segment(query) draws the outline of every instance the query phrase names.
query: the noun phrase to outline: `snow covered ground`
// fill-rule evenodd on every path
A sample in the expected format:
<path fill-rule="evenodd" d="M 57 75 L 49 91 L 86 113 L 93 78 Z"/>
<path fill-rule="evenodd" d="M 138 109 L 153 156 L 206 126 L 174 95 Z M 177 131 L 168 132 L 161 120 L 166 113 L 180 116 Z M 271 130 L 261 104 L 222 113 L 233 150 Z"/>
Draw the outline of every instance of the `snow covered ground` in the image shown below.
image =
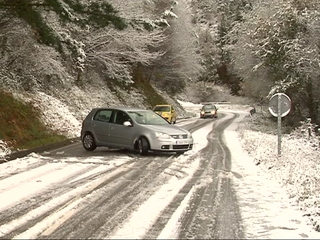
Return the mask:
<path fill-rule="evenodd" d="M 228 128 L 225 134 L 227 143 L 231 150 L 233 167 L 232 170 L 241 176 L 233 179 L 236 187 L 243 219 L 246 230 L 246 238 L 255 239 L 306 239 L 304 238 L 316 239 L 320 239 L 320 233 L 314 230 L 308 217 L 303 217 L 304 212 L 300 211 L 299 207 L 293 199 L 290 199 L 284 186 L 280 183 L 261 167 L 256 165 L 253 158 L 248 155 L 244 150 L 240 142 L 238 132 L 236 130 L 238 126 L 234 124 Z"/>
<path fill-rule="evenodd" d="M 300 210 L 296 203 L 290 200 L 285 188 L 275 179 L 269 174 L 255 164 L 254 159 L 244 151 L 239 139 L 238 124 L 248 113 L 247 108 L 237 109 L 241 116 L 236 123 L 228 127 L 225 133 L 225 140 L 231 150 L 232 160 L 232 173 L 230 177 L 236 189 L 245 231 L 246 238 L 251 239 L 284 238 L 289 239 L 320 239 L 320 233 L 315 231 L 312 227 L 308 218 L 303 216 L 304 212 Z M 152 221 L 155 217 L 152 210 L 148 208 L 151 202 L 159 202 L 159 207 L 169 204 L 173 194 L 172 193 L 178 191 L 188 178 L 182 178 L 180 179 L 175 177 L 166 184 L 139 208 L 131 217 L 134 221 L 128 220 L 127 224 L 117 232 L 114 233 L 114 237 L 124 238 L 130 236 L 129 238 L 140 238 L 146 230 L 146 220 Z M 48 106 L 46 110 L 49 115 L 60 111 L 61 115 L 60 120 L 53 121 L 51 124 L 63 125 L 65 129 L 66 121 L 72 123 L 68 129 L 70 136 L 76 136 L 79 134 L 80 124 L 68 111 L 67 106 L 59 105 L 57 102 Z M 46 157 L 35 154 L 30 154 L 29 156 L 2 164 L 0 170 L 0 177 L 16 172 L 38 161 L 43 161 Z M 176 237 L 176 227 L 180 217 L 187 205 L 189 200 L 188 195 L 169 222 L 169 223 L 159 236 L 162 239 Z M 206 145 L 206 139 L 202 136 L 208 133 L 208 129 L 202 129 L 197 131 L 193 134 L 195 139 L 195 148 L 191 151 L 198 151 Z M 3 235 L 9 229 L 20 224 L 23 219 L 17 219 L 10 225 L 2 226 L 0 231 Z M 184 102 L 179 102 L 188 110 L 198 112 L 199 106 L 191 103 Z M 193 164 L 183 166 L 185 172 L 191 175 L 198 165 L 196 160 Z M 31 229 L 24 235 L 17 237 L 30 238 L 36 235 L 39 230 L 38 225 L 37 228 Z M 128 158 L 119 159 L 107 167 L 115 167 L 129 160 Z M 0 195 L 1 199 L 10 199 L 1 195 L 1 189 L 6 188 L 10 188 L 10 184 L 17 184 L 14 182 L 7 182 L 5 187 L 3 184 L 0 189 Z M 228 116 L 234 109 L 230 106 L 224 109 L 220 106 L 220 111 L 225 113 Z M 49 226 L 53 220 L 48 219 L 48 222 L 43 222 L 43 229 Z M 185 162 L 184 154 L 176 159 L 181 163 Z M 82 161 L 101 161 L 100 159 L 93 157 Z M 45 207 L 32 212 L 36 216 L 40 213 L 35 211 L 47 210 Z M 68 169 L 59 168 L 59 175 Z M 53 199 L 51 204 L 55 204 L 59 199 Z M 14 198 L 19 199 L 19 194 L 17 191 Z M 0 209 L 6 204 L 2 201 L 0 204 Z M 148 220 L 146 218 L 145 211 L 148 211 Z M 137 222 L 136 219 L 141 219 L 141 222 Z M 60 121 L 63 115 L 64 121 Z M 78 160 L 74 158 L 69 161 Z M 29 219 L 32 215 L 28 214 Z M 79 193 L 74 192 L 75 195 Z"/>

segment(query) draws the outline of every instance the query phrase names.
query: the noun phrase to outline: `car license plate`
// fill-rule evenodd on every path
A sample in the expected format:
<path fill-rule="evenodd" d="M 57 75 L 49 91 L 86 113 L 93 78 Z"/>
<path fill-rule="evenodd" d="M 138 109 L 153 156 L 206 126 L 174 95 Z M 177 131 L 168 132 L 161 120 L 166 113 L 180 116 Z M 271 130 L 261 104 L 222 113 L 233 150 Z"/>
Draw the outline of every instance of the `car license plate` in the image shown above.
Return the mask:
<path fill-rule="evenodd" d="M 176 143 L 178 145 L 184 144 L 188 144 L 188 142 L 184 140 L 177 140 Z"/>

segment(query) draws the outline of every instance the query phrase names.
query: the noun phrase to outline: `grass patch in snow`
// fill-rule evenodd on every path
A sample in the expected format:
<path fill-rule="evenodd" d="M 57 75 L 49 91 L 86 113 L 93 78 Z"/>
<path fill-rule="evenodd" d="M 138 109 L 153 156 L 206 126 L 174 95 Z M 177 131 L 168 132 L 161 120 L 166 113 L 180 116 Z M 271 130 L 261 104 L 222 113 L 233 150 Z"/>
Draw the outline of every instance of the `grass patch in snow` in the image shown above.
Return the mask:
<path fill-rule="evenodd" d="M 0 140 L 3 140 L 10 148 L 14 150 L 21 149 L 28 149 L 52 143 L 61 141 L 66 139 L 66 137 L 62 135 L 57 134 L 51 131 L 39 120 L 38 116 L 39 114 L 37 110 L 28 104 L 20 101 L 13 97 L 12 94 L 4 91 L 0 91 L 1 98 L 0 99 Z"/>

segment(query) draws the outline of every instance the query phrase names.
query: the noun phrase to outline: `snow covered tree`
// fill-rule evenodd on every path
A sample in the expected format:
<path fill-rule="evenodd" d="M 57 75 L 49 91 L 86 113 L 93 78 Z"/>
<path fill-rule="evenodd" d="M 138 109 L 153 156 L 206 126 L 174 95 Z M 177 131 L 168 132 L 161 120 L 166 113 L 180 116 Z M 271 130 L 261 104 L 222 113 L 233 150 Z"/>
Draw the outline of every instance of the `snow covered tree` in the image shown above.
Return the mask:
<path fill-rule="evenodd" d="M 65 23 L 67 22 L 71 22 L 84 28 L 88 25 L 95 27 L 104 27 L 113 24 L 116 28 L 121 29 L 125 28 L 125 23 L 121 18 L 117 16 L 117 12 L 108 2 L 97 2 L 81 3 L 80 1 L 64 0 L 0 0 L 0 9 L 5 10 L 7 14 L 13 15 L 23 19 L 30 25 L 38 36 L 39 41 L 45 44 L 55 46 L 60 52 L 62 47 L 61 48 L 60 40 L 51 27 L 46 22 L 42 14 L 44 12 L 52 11 L 56 13 L 59 20 Z"/>
<path fill-rule="evenodd" d="M 166 53 L 157 61 L 153 67 L 149 68 L 149 73 L 153 80 L 159 87 L 168 91 L 173 94 L 182 91 L 187 81 L 195 81 L 199 75 L 201 67 L 200 64 L 200 55 L 197 53 L 198 49 L 197 40 L 198 42 L 195 26 L 192 22 L 192 16 L 189 1 L 185 0 L 168 2 L 163 0 L 154 0 L 158 12 L 162 12 L 162 18 L 166 20 L 170 26 L 165 29 L 165 34 L 168 40 L 159 48 Z"/>
<path fill-rule="evenodd" d="M 108 79 L 115 79 L 129 83 L 133 83 L 133 72 L 137 66 L 149 67 L 165 53 L 158 47 L 162 45 L 166 38 L 163 33 L 163 28 L 168 26 L 167 21 L 153 13 L 155 6 L 152 1 L 136 0 L 121 2 L 114 0 L 108 1 L 110 2 L 115 8 L 119 12 L 119 16 L 125 20 L 127 27 L 119 31 L 113 28 L 102 28 L 92 31 L 82 39 L 84 45 L 83 50 L 85 54 L 85 60 L 88 65 L 92 67 L 100 66 L 101 70 Z"/>
<path fill-rule="evenodd" d="M 216 0 L 212 1 L 206 0 L 193 0 L 192 3 L 195 13 L 195 17 L 197 22 L 200 27 L 200 31 L 199 36 L 203 36 L 200 39 L 200 45 L 202 49 L 201 53 L 203 57 L 203 62 L 204 70 L 198 80 L 208 82 L 213 82 L 219 84 L 225 84 L 229 86 L 232 93 L 237 94 L 239 90 L 239 78 L 233 74 L 230 68 L 230 54 L 227 47 L 230 41 L 228 33 L 232 28 L 233 25 L 242 20 L 242 14 L 250 9 L 250 5 L 248 1 L 244 0 L 239 1 L 225 0 Z"/>
<path fill-rule="evenodd" d="M 30 25 L 34 32 L 34 36 L 39 42 L 54 48 L 61 54 L 63 64 L 69 68 L 73 69 L 76 79 L 83 80 L 82 76 L 87 67 L 94 68 L 98 66 L 99 71 L 106 75 L 106 79 L 114 79 L 132 82 L 132 65 L 139 63 L 146 65 L 150 65 L 152 61 L 162 55 L 162 51 L 157 50 L 158 45 L 163 41 L 162 27 L 167 25 L 166 21 L 161 19 L 149 18 L 153 15 L 146 13 L 152 11 L 153 6 L 152 2 L 141 0 L 128 2 L 119 4 L 119 1 L 93 1 L 89 2 L 84 0 L 0 0 L 0 9 L 8 16 L 13 16 L 22 18 Z M 26 51 L 21 48 L 20 50 L 25 52 L 25 56 L 31 56 Z M 137 14 L 126 14 L 126 12 L 133 13 Z"/>
<path fill-rule="evenodd" d="M 291 124 L 295 124 L 306 117 L 312 117 L 313 121 L 319 122 L 318 104 L 319 100 L 319 80 L 320 75 L 319 40 L 319 13 L 320 5 L 318 1 L 291 0 L 286 1 L 276 0 L 270 1 L 255 1 L 253 4 L 253 10 L 245 16 L 245 21 L 237 23 L 229 34 L 234 43 L 229 45 L 232 53 L 232 60 L 234 64 L 234 70 L 243 80 L 242 90 L 246 95 L 261 99 L 267 100 L 271 95 L 277 92 L 284 92 L 288 94 L 293 101 L 293 110 L 288 121 L 292 120 Z"/>
<path fill-rule="evenodd" d="M 41 44 L 52 47 L 58 51 L 63 58 L 68 59 L 71 55 L 71 60 L 74 64 L 76 71 L 81 72 L 84 67 L 85 55 L 83 51 L 83 44 L 80 39 L 76 38 L 77 33 L 91 29 L 98 29 L 108 27 L 111 25 L 118 30 L 124 29 L 126 25 L 125 21 L 117 15 L 117 11 L 109 3 L 93 1 L 92 2 L 67 0 L 0 0 L 0 8 L 2 19 L 12 17 L 23 19 L 32 29 L 33 37 Z M 30 47 L 23 48 L 18 45 L 15 47 L 24 54 L 24 58 L 30 56 L 27 52 Z M 50 64 L 57 63 L 53 57 Z M 32 51 L 31 56 L 38 51 Z M 35 58 L 36 62 L 40 60 Z M 50 62 L 48 58 L 45 59 Z"/>
<path fill-rule="evenodd" d="M 141 64 L 145 66 L 152 65 L 153 61 L 161 57 L 164 53 L 160 51 L 151 51 L 151 48 L 158 46 L 164 41 L 164 36 L 161 32 L 155 31 L 150 32 L 146 31 L 137 31 L 131 27 L 123 31 L 117 31 L 113 29 L 103 30 L 99 30 L 92 33 L 92 36 L 88 37 L 84 40 L 84 48 L 87 64 L 93 65 L 98 64 L 103 66 L 103 70 L 109 78 L 128 82 L 132 82 L 132 67 L 136 64 Z"/>

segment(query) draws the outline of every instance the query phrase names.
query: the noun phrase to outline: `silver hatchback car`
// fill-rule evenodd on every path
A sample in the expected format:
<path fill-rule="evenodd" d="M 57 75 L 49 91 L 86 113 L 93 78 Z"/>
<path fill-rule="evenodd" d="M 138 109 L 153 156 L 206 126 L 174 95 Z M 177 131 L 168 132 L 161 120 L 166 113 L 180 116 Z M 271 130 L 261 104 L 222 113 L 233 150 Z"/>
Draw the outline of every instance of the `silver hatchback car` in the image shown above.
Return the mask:
<path fill-rule="evenodd" d="M 170 124 L 160 116 L 151 110 L 139 109 L 138 108 L 110 107 L 106 108 L 94 108 L 82 122 L 81 137 L 82 143 L 84 148 L 89 151 L 93 151 L 98 147 L 106 146 L 107 147 L 127 149 L 138 151 L 141 155 L 145 155 L 150 151 L 157 151 L 183 153 L 193 148 L 193 138 L 190 132 L 175 125 Z"/>

